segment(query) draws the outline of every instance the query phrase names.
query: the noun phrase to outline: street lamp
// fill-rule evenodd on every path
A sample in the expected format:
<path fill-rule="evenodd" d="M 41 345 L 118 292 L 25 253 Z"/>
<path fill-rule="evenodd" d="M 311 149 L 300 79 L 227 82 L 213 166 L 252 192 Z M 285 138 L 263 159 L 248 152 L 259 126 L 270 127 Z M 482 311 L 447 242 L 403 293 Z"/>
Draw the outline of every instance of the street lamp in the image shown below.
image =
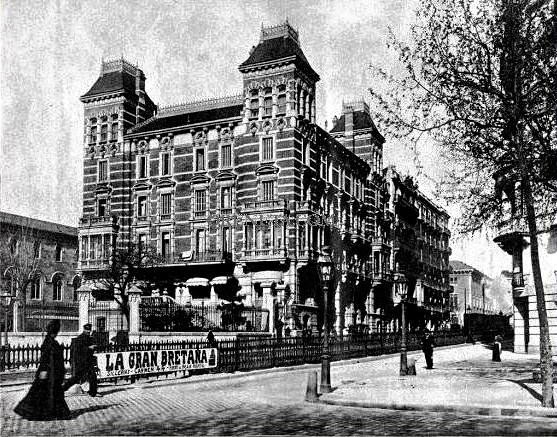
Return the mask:
<path fill-rule="evenodd" d="M 324 330 L 324 334 L 323 347 L 321 359 L 322 364 L 321 375 L 321 393 L 327 393 L 331 392 L 330 373 L 329 337 L 328 308 L 328 302 L 329 282 L 331 277 L 332 265 L 332 260 L 329 247 L 325 245 L 322 250 L 317 262 L 318 264 L 322 288 L 323 288 L 324 318 L 323 322 Z"/>
<path fill-rule="evenodd" d="M 397 287 L 397 293 L 400 297 L 401 301 L 401 327 L 402 333 L 401 337 L 400 358 L 400 376 L 405 376 L 408 374 L 407 357 L 407 349 L 406 326 L 406 314 L 405 306 L 407 295 L 407 288 L 408 288 L 406 279 L 403 274 L 398 274 L 395 280 L 395 283 Z"/>
<path fill-rule="evenodd" d="M 8 335 L 9 313 L 9 308 L 12 302 L 13 297 L 11 293 L 4 293 L 0 295 L 0 298 L 5 310 L 4 315 L 5 313 L 4 332 L 4 346 L 8 346 Z"/>

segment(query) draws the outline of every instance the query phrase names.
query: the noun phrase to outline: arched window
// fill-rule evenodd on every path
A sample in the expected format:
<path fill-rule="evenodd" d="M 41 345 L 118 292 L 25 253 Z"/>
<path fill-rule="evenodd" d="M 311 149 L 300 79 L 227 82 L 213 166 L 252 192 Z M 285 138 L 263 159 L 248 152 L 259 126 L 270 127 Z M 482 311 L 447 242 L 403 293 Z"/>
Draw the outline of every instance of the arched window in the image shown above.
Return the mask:
<path fill-rule="evenodd" d="M 55 250 L 55 259 L 57 262 L 61 262 L 62 260 L 62 246 L 59 244 L 57 244 Z"/>
<path fill-rule="evenodd" d="M 34 258 L 37 259 L 41 257 L 41 242 L 38 240 L 34 242 L 33 250 Z"/>
<path fill-rule="evenodd" d="M 53 301 L 62 301 L 63 297 L 63 283 L 62 279 L 60 275 L 56 275 L 53 280 Z"/>
<path fill-rule="evenodd" d="M 17 238 L 17 237 L 14 236 L 10 238 L 9 245 L 10 253 L 14 256 L 17 252 L 19 242 Z"/>
<path fill-rule="evenodd" d="M 38 276 L 34 278 L 30 284 L 30 299 L 36 300 L 40 300 L 41 298 L 41 283 L 40 276 Z"/>
<path fill-rule="evenodd" d="M 73 278 L 72 284 L 73 290 L 73 300 L 76 301 L 78 297 L 77 294 L 77 292 L 79 288 L 81 285 L 81 277 L 77 275 Z"/>

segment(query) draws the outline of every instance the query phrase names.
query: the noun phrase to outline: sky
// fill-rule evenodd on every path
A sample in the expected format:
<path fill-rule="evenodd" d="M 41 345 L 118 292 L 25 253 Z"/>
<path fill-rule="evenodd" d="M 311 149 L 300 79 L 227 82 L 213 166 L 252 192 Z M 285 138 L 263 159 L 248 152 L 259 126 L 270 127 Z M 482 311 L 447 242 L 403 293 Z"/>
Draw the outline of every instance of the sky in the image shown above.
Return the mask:
<path fill-rule="evenodd" d="M 377 61 L 391 63 L 396 68 L 396 59 L 386 48 L 388 26 L 400 39 L 407 39 L 417 1 L 413 0 L 276 0 L 272 1 L 116 0 L 0 0 L 1 25 L 0 104 L 0 210 L 75 226 L 80 216 L 82 189 L 83 127 L 83 107 L 78 98 L 89 89 L 98 77 L 102 60 L 124 57 L 141 68 L 146 76 L 146 90 L 156 104 L 165 105 L 207 97 L 231 95 L 241 92 L 242 82 L 238 67 L 248 57 L 250 48 L 258 43 L 261 25 L 278 25 L 286 19 L 299 31 L 302 48 L 311 65 L 321 78 L 317 92 L 317 123 L 322 126 L 341 113 L 342 101 L 363 98 L 369 102 L 367 89 L 374 84 L 368 66 Z M 510 268 L 510 259 L 486 235 L 452 240 L 453 256 L 491 275 Z M 423 169 L 417 179 L 423 191 L 429 195 L 444 171 L 437 165 L 435 149 L 420 151 L 419 159 Z M 384 164 L 395 164 L 402 172 L 417 176 L 413 153 L 387 138 L 384 153 Z M 454 217 L 459 209 L 442 204 Z"/>

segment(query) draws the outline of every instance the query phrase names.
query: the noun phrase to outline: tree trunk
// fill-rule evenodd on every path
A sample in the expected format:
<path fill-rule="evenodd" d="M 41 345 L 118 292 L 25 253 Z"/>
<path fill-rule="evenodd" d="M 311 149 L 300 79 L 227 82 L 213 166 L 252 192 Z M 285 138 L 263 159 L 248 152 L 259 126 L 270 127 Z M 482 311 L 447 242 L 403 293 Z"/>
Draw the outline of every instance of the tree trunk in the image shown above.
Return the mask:
<path fill-rule="evenodd" d="M 537 234 L 537 227 L 530 182 L 528 175 L 524 168 L 525 164 L 522 162 L 521 167 L 523 191 L 530 237 L 530 247 L 532 270 L 536 294 L 538 315 L 540 330 L 540 367 L 542 382 L 542 406 L 550 408 L 554 406 L 553 391 L 553 374 L 552 349 L 546 307 L 544 290 L 539 260 L 539 256 Z"/>

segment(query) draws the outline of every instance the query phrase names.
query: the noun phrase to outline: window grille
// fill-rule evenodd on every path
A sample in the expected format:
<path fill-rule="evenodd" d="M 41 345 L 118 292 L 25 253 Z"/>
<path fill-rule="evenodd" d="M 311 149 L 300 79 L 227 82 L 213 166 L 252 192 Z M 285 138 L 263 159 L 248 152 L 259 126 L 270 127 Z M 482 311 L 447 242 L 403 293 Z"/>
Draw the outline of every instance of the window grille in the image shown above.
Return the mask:
<path fill-rule="evenodd" d="M 107 160 L 102 160 L 98 162 L 98 182 L 106 182 L 108 179 L 108 164 Z"/>
<path fill-rule="evenodd" d="M 161 202 L 161 207 L 160 212 L 161 210 L 161 216 L 171 215 L 171 193 L 163 193 L 165 194 L 161 194 L 160 198 Z"/>
<path fill-rule="evenodd" d="M 262 160 L 265 161 L 273 160 L 274 156 L 274 147 L 273 140 L 272 136 L 267 138 L 263 138 L 262 141 Z"/>
<path fill-rule="evenodd" d="M 204 215 L 206 210 L 206 191 L 204 190 L 196 190 L 195 193 L 194 207 L 195 215 L 197 216 Z"/>
<path fill-rule="evenodd" d="M 273 181 L 263 181 L 262 184 L 262 200 L 264 201 L 273 200 L 274 198 L 274 194 L 275 182 Z"/>
<path fill-rule="evenodd" d="M 223 145 L 221 148 L 221 166 L 224 167 L 230 167 L 232 164 L 232 148 L 230 144 L 226 144 L 228 145 Z"/>

